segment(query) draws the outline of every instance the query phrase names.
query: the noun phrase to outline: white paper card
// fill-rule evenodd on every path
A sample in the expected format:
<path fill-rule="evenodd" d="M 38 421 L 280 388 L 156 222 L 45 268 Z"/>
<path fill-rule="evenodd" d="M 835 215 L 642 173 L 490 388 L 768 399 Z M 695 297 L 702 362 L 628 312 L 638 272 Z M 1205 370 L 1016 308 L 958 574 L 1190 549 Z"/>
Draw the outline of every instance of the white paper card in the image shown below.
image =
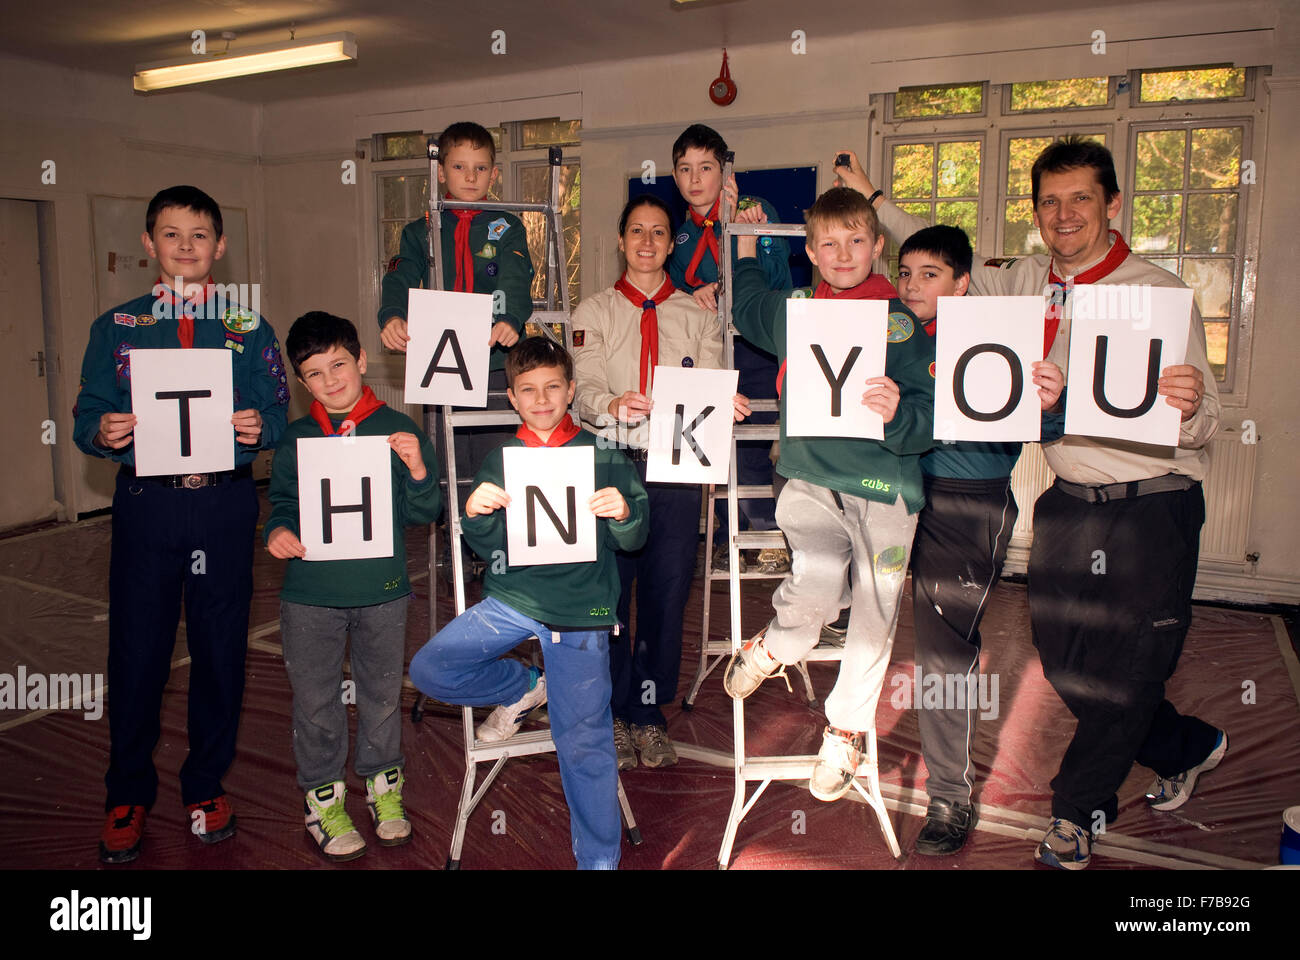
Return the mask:
<path fill-rule="evenodd" d="M 134 349 L 130 355 L 132 408 L 138 420 L 134 432 L 135 471 L 142 476 L 215 472 L 234 468 L 235 433 L 231 418 L 234 411 L 231 351 L 226 349 L 175 349 Z"/>
<path fill-rule="evenodd" d="M 884 376 L 888 303 L 883 300 L 839 300 L 802 298 L 787 300 L 787 366 L 782 391 L 785 396 L 786 434 L 792 436 L 855 437 L 883 440 L 883 418 L 861 402 L 868 378 Z"/>
<path fill-rule="evenodd" d="M 656 366 L 653 379 L 653 405 L 649 423 L 649 447 L 646 479 L 652 482 L 699 484 L 722 484 L 728 481 L 734 409 L 733 402 L 738 382 L 738 371 L 711 369 Z"/>
<path fill-rule="evenodd" d="M 505 490 L 511 501 L 506 514 L 508 563 L 513 566 L 589 562 L 596 560 L 596 518 L 587 504 L 594 492 L 594 446 L 572 447 L 505 447 L 502 451 Z"/>
<path fill-rule="evenodd" d="M 305 559 L 309 561 L 393 557 L 391 449 L 385 436 L 353 436 L 346 437 L 304 437 L 297 440 L 300 539 L 306 549 Z"/>
<path fill-rule="evenodd" d="M 1136 285 L 1084 285 L 1073 288 L 1065 433 L 1126 440 L 1165 446 L 1177 446 L 1182 413 L 1157 394 L 1157 382 L 1162 368 L 1185 363 L 1193 294 L 1190 289 Z"/>
<path fill-rule="evenodd" d="M 404 400 L 410 404 L 439 404 L 486 408 L 490 349 L 488 345 L 492 324 L 492 295 L 411 289 L 408 302 L 408 334 Z"/>
<path fill-rule="evenodd" d="M 1044 311 L 1042 296 L 947 296 L 938 298 L 935 379 L 934 438 L 939 441 L 1039 441 L 1041 434 L 1041 402 L 1032 379 L 1032 363 L 1043 359 Z"/>

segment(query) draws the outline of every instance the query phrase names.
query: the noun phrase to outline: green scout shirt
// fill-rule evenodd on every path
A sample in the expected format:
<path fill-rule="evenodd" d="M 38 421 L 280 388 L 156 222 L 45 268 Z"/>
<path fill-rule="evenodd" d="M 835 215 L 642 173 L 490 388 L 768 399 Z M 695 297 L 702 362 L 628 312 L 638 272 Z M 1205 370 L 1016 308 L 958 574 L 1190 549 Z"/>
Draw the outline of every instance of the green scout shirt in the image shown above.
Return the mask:
<path fill-rule="evenodd" d="M 507 564 L 503 572 L 493 553 L 506 550 L 507 540 L 505 508 L 463 520 L 463 535 L 473 550 L 488 563 L 483 593 L 556 630 L 591 630 L 613 625 L 617 620 L 617 606 L 621 588 L 614 550 L 635 550 L 644 544 L 648 531 L 648 497 L 635 469 L 622 452 L 598 443 L 594 435 L 582 429 L 565 447 L 595 446 L 595 491 L 613 485 L 623 495 L 630 513 L 624 522 L 597 517 L 597 557 L 595 562 L 514 566 Z M 490 452 L 474 480 L 474 488 L 484 482 L 504 486 L 502 448 Z M 518 438 L 511 438 L 504 446 L 524 446 Z"/>
<path fill-rule="evenodd" d="M 837 491 L 890 504 L 901 494 L 909 513 L 916 513 L 924 504 L 919 457 L 933 446 L 934 344 L 914 315 L 899 299 L 890 299 L 888 308 L 891 319 L 885 372 L 900 388 L 900 400 L 894 419 L 884 426 L 884 441 L 861 438 L 786 437 L 787 385 L 781 396 L 780 457 L 775 469 L 787 478 L 798 479 Z M 733 322 L 738 331 L 757 347 L 774 352 L 782 364 L 786 358 L 786 301 L 792 291 L 768 291 L 762 268 L 754 257 L 740 260 L 735 272 Z"/>
<path fill-rule="evenodd" d="M 531 286 L 535 271 L 529 254 L 525 229 L 521 221 L 512 214 L 500 211 L 484 210 L 471 221 L 469 242 L 474 264 L 473 293 L 492 294 L 499 290 L 504 295 L 494 303 L 494 318 L 508 322 L 520 333 L 532 312 Z M 381 329 L 393 315 L 406 319 L 409 289 L 426 287 L 429 279 L 428 234 L 425 218 L 406 224 L 401 235 L 399 254 L 391 260 L 382 282 L 378 322 Z M 443 281 L 446 289 L 452 289 L 456 275 L 454 234 L 458 219 L 450 210 L 441 216 L 441 245 L 443 260 Z M 490 354 L 490 369 L 503 369 L 506 348 L 495 344 Z"/>
<path fill-rule="evenodd" d="M 409 469 L 395 452 L 390 453 L 392 476 L 394 556 L 383 558 L 319 561 L 290 558 L 287 562 L 281 595 L 284 600 L 307 605 L 340 608 L 368 606 L 400 598 L 412 592 L 407 572 L 404 526 L 434 522 L 442 507 L 436 455 L 425 433 L 408 416 L 385 405 L 361 421 L 355 428 L 356 436 L 386 436 L 398 432 L 411 432 L 417 437 L 428 475 L 419 484 L 411 480 Z M 297 458 L 297 440 L 301 437 L 322 437 L 320 426 L 309 415 L 290 423 L 273 459 L 269 495 L 272 511 L 264 526 L 265 542 L 277 527 L 285 527 L 300 536 Z M 331 418 L 337 428 L 347 417 Z"/>

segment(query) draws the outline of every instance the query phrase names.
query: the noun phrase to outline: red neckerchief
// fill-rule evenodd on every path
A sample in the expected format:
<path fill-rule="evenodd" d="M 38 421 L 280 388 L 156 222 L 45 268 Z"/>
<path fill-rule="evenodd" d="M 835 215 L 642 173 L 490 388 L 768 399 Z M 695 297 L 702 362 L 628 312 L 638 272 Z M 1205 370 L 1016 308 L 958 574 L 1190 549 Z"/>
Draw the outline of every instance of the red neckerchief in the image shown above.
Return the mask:
<path fill-rule="evenodd" d="M 194 335 L 193 317 L 191 313 L 182 309 L 173 311 L 178 323 L 178 337 L 182 348 L 192 348 Z M 213 287 L 211 275 L 199 287 L 198 293 L 185 299 L 185 304 L 193 304 L 205 302 L 208 290 Z M 167 284 L 160 275 L 156 285 L 164 287 L 160 297 L 164 302 L 175 306 L 178 301 L 174 287 Z"/>
<path fill-rule="evenodd" d="M 819 283 L 813 294 L 814 299 L 890 299 L 898 297 L 898 292 L 892 283 L 882 275 L 871 273 L 863 282 L 849 289 L 837 291 L 824 281 Z M 777 392 L 780 397 L 787 364 L 783 361 L 778 372 L 776 383 Z"/>
<path fill-rule="evenodd" d="M 651 382 L 653 366 L 657 365 L 659 353 L 658 344 L 657 305 L 668 299 L 676 291 L 671 281 L 665 277 L 664 283 L 650 299 L 628 280 L 625 272 L 615 284 L 615 289 L 621 293 L 633 304 L 642 308 L 641 327 L 641 348 L 639 366 L 639 391 L 645 395 Z"/>
<path fill-rule="evenodd" d="M 1118 231 L 1110 230 L 1109 234 L 1113 238 L 1113 242 L 1107 254 L 1099 263 L 1066 281 L 1056 274 L 1054 267 L 1054 259 L 1049 265 L 1049 283 L 1062 288 L 1061 302 L 1057 302 L 1054 296 L 1049 302 L 1045 316 L 1045 337 L 1044 354 L 1046 358 L 1055 339 L 1063 309 L 1064 298 L 1074 285 L 1094 283 L 1112 273 L 1130 254 L 1130 248 Z"/>
<path fill-rule="evenodd" d="M 367 417 L 385 405 L 383 401 L 378 400 L 369 386 L 363 386 L 362 394 L 339 428 L 335 428 L 324 406 L 314 399 L 308 412 L 321 429 L 325 436 L 342 436 L 350 423 L 353 429 Z"/>
<path fill-rule="evenodd" d="M 575 423 L 567 412 L 563 419 L 553 430 L 545 442 L 530 428 L 525 424 L 521 424 L 516 432 L 516 437 L 522 441 L 525 447 L 559 447 L 564 445 L 580 433 L 580 429 Z"/>
<path fill-rule="evenodd" d="M 458 219 L 454 234 L 454 256 L 455 270 L 454 291 L 473 293 L 473 275 L 474 271 L 473 254 L 469 246 L 469 237 L 472 220 L 483 211 L 479 209 L 464 210 L 458 209 L 452 211 Z M 455 199 L 448 192 L 444 199 Z"/>
<path fill-rule="evenodd" d="M 720 264 L 720 255 L 718 241 L 713 228 L 718 219 L 720 195 L 714 202 L 707 216 L 700 216 L 692 207 L 687 209 L 691 220 L 696 227 L 702 228 L 702 232 L 697 242 L 685 275 L 685 279 L 688 285 L 695 286 L 701 284 L 696 272 L 706 250 L 712 254 L 715 264 Z"/>

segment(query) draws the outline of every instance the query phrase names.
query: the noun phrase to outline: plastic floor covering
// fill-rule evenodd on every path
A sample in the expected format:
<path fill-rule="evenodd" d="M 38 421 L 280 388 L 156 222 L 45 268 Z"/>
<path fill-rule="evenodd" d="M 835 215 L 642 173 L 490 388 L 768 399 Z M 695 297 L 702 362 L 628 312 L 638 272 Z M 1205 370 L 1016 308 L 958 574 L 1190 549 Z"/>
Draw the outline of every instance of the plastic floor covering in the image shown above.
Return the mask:
<path fill-rule="evenodd" d="M 821 803 L 796 782 L 773 782 L 738 828 L 730 868 L 931 870 L 1035 869 L 1031 854 L 1049 815 L 1051 778 L 1073 728 L 1073 719 L 1047 684 L 1031 644 L 1024 586 L 1004 581 L 995 592 L 983 624 L 985 673 L 998 679 L 997 697 L 977 726 L 973 749 L 981 821 L 964 850 L 950 858 L 927 858 L 910 852 L 926 803 L 916 712 L 899 702 L 914 670 L 910 599 L 905 603 L 877 719 L 883 790 L 904 857 L 891 857 L 872 811 L 853 794 L 835 803 Z M 465 767 L 460 709 L 430 703 L 421 724 L 408 720 L 416 692 L 408 686 L 405 701 L 406 802 L 416 836 L 406 847 L 370 849 L 362 859 L 338 867 L 324 862 L 305 833 L 291 750 L 290 691 L 279 653 L 278 594 L 283 565 L 258 548 L 239 753 L 224 782 L 240 821 L 235 839 L 207 848 L 195 840 L 180 802 L 177 774 L 186 750 L 185 699 L 189 670 L 182 629 L 166 694 L 156 764 L 162 781 L 139 861 L 114 870 L 189 869 L 440 869 L 447 859 Z M 1300 802 L 1300 671 L 1279 619 L 1261 614 L 1199 606 L 1168 696 L 1180 708 L 1230 731 L 1230 750 L 1222 766 L 1198 782 L 1193 799 L 1175 813 L 1153 813 L 1141 799 L 1152 775 L 1136 766 L 1120 792 L 1121 815 L 1095 847 L 1092 869 L 1260 867 L 1277 863 L 1281 810 Z M 0 868 L 96 869 L 109 724 L 83 710 L 0 709 Z M 109 522 L 101 518 L 0 541 L 0 672 L 103 674 L 106 660 Z M 622 780 L 645 841 L 638 847 L 624 842 L 623 869 L 714 869 L 735 790 L 732 769 L 732 708 L 716 669 L 704 684 L 693 711 L 680 708 L 698 662 L 702 582 L 698 577 L 686 614 L 684 659 L 677 701 L 666 711 L 683 759 L 672 769 L 626 771 Z M 553 755 L 510 760 L 469 821 L 461 862 L 464 869 L 570 869 L 568 816 Z M 807 703 L 792 671 L 795 693 L 770 680 L 745 704 L 750 754 L 815 754 L 825 718 Z M 414 529 L 408 540 L 409 566 L 415 585 L 406 638 L 408 659 L 428 637 L 426 544 Z M 744 594 L 745 633 L 763 624 L 774 581 L 747 581 Z M 715 584 L 712 636 L 728 634 L 726 589 Z M 349 810 L 365 833 L 364 783 L 349 775 Z M 823 698 L 834 682 L 836 663 L 811 665 L 815 693 Z M 443 586 L 440 623 L 452 614 Z"/>

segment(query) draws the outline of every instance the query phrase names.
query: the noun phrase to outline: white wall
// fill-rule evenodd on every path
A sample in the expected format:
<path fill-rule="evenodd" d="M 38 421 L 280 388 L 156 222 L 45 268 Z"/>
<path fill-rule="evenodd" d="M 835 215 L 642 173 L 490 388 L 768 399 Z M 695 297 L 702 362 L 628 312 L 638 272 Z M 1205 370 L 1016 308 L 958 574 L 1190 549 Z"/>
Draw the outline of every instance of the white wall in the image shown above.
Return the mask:
<path fill-rule="evenodd" d="M 1300 405 L 1300 378 L 1292 371 L 1300 337 L 1291 318 L 1300 293 L 1293 234 L 1300 193 L 1292 173 L 1300 147 L 1300 9 L 1284 0 L 1261 0 L 1242 4 L 1152 4 L 1048 17 L 935 25 L 915 30 L 810 38 L 801 57 L 784 37 L 766 45 L 728 48 L 740 93 L 734 104 L 722 109 L 708 102 L 705 89 L 719 68 L 717 52 L 611 61 L 465 83 L 403 87 L 385 92 L 278 102 L 259 108 L 194 93 L 147 99 L 132 96 L 127 83 L 10 60 L 0 61 L 8 152 L 0 156 L 0 195 L 58 200 L 65 372 L 71 362 L 69 409 L 93 298 L 84 264 L 90 257 L 87 196 L 96 193 L 149 195 L 167 182 L 197 182 L 224 203 L 249 206 L 253 280 L 264 280 L 263 308 L 280 333 L 305 309 L 327 309 L 355 319 L 371 352 L 376 347 L 372 180 L 368 162 L 359 162 L 355 186 L 341 183 L 340 163 L 353 157 L 357 140 L 385 130 L 438 129 L 452 118 L 489 123 L 551 114 L 532 112 L 540 98 L 565 97 L 583 119 L 584 231 L 583 288 L 590 293 L 612 282 L 618 270 L 614 226 L 627 181 L 649 158 L 668 176 L 670 142 L 688 122 L 708 122 L 725 134 L 743 166 L 823 165 L 819 188 L 829 186 L 827 162 L 837 147 L 867 143 L 869 96 L 906 84 L 987 78 L 993 82 L 1053 78 L 1072 72 L 1121 73 L 1131 68 L 1233 60 L 1243 64 L 1272 64 L 1273 76 L 1257 95 L 1256 158 L 1263 193 L 1254 334 L 1245 404 L 1230 411 L 1229 420 L 1254 418 L 1261 436 L 1249 549 L 1260 553 L 1259 564 L 1222 581 L 1278 599 L 1300 600 L 1300 550 L 1295 547 L 1296 510 L 1289 489 L 1300 469 L 1294 412 Z M 59 186 L 39 187 L 39 162 L 48 155 L 59 157 Z M 1105 56 L 1090 52 L 1095 29 L 1108 34 Z"/>

